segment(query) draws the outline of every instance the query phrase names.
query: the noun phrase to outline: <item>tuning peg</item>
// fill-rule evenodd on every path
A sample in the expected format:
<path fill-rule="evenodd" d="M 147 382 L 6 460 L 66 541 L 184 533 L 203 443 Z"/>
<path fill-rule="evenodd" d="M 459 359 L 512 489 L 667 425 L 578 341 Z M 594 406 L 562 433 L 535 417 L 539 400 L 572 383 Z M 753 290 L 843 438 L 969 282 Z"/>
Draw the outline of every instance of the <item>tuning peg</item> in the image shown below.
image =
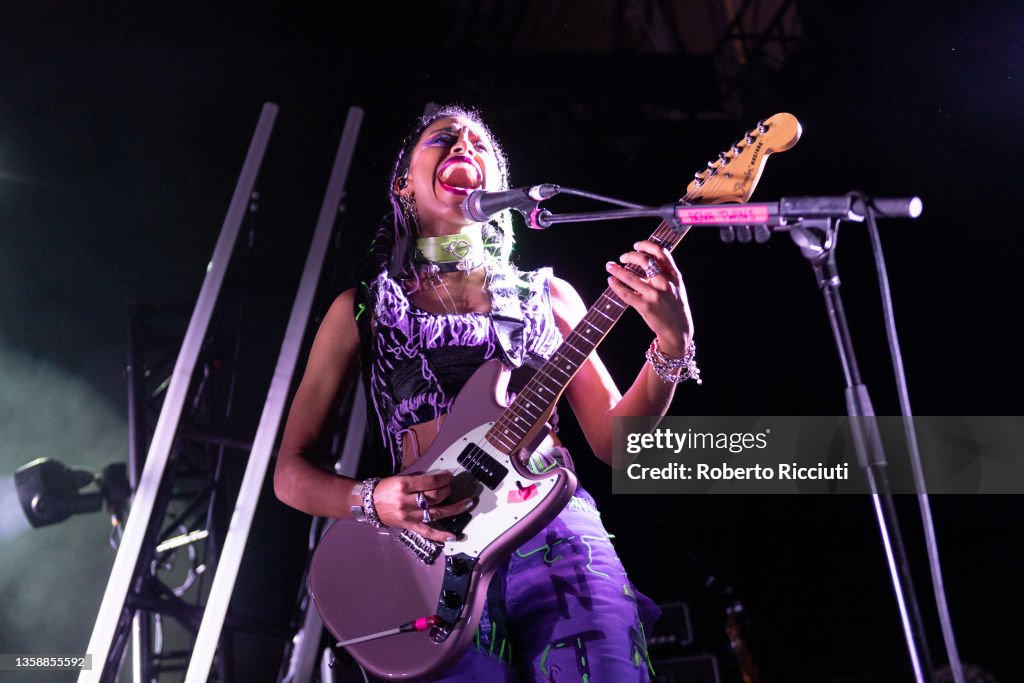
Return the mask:
<path fill-rule="evenodd" d="M 767 225 L 755 225 L 754 232 L 754 239 L 756 243 L 765 243 L 771 238 L 771 232 Z"/>
<path fill-rule="evenodd" d="M 762 118 L 756 125 L 758 131 L 762 134 L 766 133 L 768 129 L 768 125 L 765 125 L 765 122 Z"/>
<path fill-rule="evenodd" d="M 756 139 L 753 135 L 753 131 L 750 132 L 749 131 L 745 137 L 745 140 L 748 145 L 750 145 L 754 143 Z"/>
<path fill-rule="evenodd" d="M 733 226 L 724 226 L 720 228 L 720 240 L 724 243 L 732 243 L 736 238 L 736 234 Z"/>
<path fill-rule="evenodd" d="M 740 226 L 736 226 L 736 237 L 739 242 L 744 244 L 749 243 L 752 239 L 752 235 L 750 227 L 751 226 L 744 225 Z"/>

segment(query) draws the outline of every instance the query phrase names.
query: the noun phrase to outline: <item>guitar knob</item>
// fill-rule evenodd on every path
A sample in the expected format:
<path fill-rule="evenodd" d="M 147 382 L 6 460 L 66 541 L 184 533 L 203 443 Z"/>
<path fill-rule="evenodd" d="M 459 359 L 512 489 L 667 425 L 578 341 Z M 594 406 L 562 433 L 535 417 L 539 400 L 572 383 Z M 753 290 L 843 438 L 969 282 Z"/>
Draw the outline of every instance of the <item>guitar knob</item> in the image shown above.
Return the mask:
<path fill-rule="evenodd" d="M 764 225 L 757 225 L 754 229 L 754 239 L 756 243 L 765 243 L 770 239 L 771 233 L 770 229 Z"/>
<path fill-rule="evenodd" d="M 451 561 L 450 568 L 451 574 L 455 576 L 464 576 L 469 570 L 469 566 L 467 562 L 459 559 L 454 559 Z"/>
<path fill-rule="evenodd" d="M 734 242 L 736 238 L 736 234 L 733 226 L 724 226 L 720 228 L 720 240 L 724 243 L 730 243 Z"/>
<path fill-rule="evenodd" d="M 441 602 L 444 607 L 455 610 L 460 608 L 464 602 L 461 597 L 457 592 L 449 590 L 442 591 Z"/>
<path fill-rule="evenodd" d="M 750 242 L 753 238 L 750 226 L 745 225 L 741 226 L 736 226 L 736 237 L 739 242 L 745 244 Z"/>

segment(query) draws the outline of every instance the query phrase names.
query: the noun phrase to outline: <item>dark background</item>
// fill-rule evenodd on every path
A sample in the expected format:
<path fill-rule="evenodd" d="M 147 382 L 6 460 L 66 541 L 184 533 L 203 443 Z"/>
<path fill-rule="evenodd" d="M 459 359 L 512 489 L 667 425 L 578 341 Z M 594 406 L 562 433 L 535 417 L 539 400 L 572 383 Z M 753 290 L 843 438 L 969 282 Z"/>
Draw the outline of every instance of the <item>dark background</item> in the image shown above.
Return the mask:
<path fill-rule="evenodd" d="M 128 301 L 194 301 L 262 103 L 273 100 L 282 108 L 260 180 L 261 204 L 247 257 L 262 267 L 250 293 L 267 325 L 252 330 L 251 349 L 276 351 L 348 105 L 362 106 L 367 113 L 350 175 L 340 246 L 331 253 L 320 308 L 349 283 L 346 272 L 384 210 L 386 176 L 398 142 L 427 102 L 457 101 L 479 107 L 510 155 L 513 184 L 554 182 L 645 203 L 665 203 L 681 195 L 693 174 L 759 120 L 777 111 L 791 111 L 803 122 L 804 138 L 792 151 L 771 158 L 754 199 L 860 190 L 880 196 L 920 195 L 925 207 L 920 220 L 881 223 L 911 396 L 917 415 L 1020 415 L 1019 233 L 1014 206 L 1024 150 L 1017 127 L 1024 111 L 1024 12 L 1019 3 L 904 4 L 871 0 L 859 3 L 794 3 L 799 30 L 783 60 L 752 60 L 727 104 L 708 54 L 684 47 L 660 52 L 622 30 L 614 4 L 396 3 L 374 10 L 349 2 L 323 13 L 309 8 L 170 6 L 140 15 L 76 3 L 6 3 L 0 10 L 0 346 L 10 361 L 0 429 L 6 432 L 0 463 L 4 475 L 38 454 L 73 462 L 98 420 L 85 409 L 103 405 L 107 449 L 84 458 L 96 466 L 125 458 L 126 439 L 114 419 L 125 410 L 123 364 Z M 658 601 L 688 600 L 703 647 L 724 656 L 718 600 L 702 585 L 708 572 L 735 589 L 749 613 L 751 649 L 767 681 L 875 680 L 910 677 L 896 607 L 870 502 L 860 497 L 612 497 L 607 471 L 584 461 L 581 478 L 598 500 L 634 582 Z M 784 235 L 765 245 L 722 245 L 715 231 L 691 232 L 676 253 L 693 309 L 705 383 L 679 387 L 672 414 L 741 415 L 843 414 L 842 380 L 823 307 L 808 266 Z M 932 498 L 949 599 L 963 659 L 987 667 L 1003 681 L 1021 680 L 1015 654 L 1022 639 L 1020 564 L 1013 551 L 1024 529 L 1016 495 Z M 19 536 L 0 557 L 5 592 L 31 596 L 0 606 L 0 652 L 79 652 L 85 648 L 111 559 L 101 522 L 75 519 L 73 542 L 54 527 Z M 250 543 L 232 610 L 286 620 L 304 555 L 305 519 L 267 497 Z M 865 229 L 843 228 L 838 266 L 862 370 L 879 415 L 899 414 Z M 655 227 L 642 221 L 519 232 L 520 265 L 551 264 L 591 302 L 604 288 L 604 264 Z M 622 389 L 634 378 L 650 335 L 636 315 L 625 318 L 600 351 Z M 936 661 L 944 663 L 924 567 L 916 502 L 898 499 Z M 83 438 L 56 415 L 14 407 L 35 400 L 46 377 L 60 401 L 73 383 Z M 281 643 L 241 639 L 239 645 L 272 677 Z M 254 364 L 247 398 L 259 411 L 269 368 Z M 58 618 L 42 616 L 65 594 L 73 608 Z M 564 420 L 567 439 L 584 453 L 578 431 Z"/>

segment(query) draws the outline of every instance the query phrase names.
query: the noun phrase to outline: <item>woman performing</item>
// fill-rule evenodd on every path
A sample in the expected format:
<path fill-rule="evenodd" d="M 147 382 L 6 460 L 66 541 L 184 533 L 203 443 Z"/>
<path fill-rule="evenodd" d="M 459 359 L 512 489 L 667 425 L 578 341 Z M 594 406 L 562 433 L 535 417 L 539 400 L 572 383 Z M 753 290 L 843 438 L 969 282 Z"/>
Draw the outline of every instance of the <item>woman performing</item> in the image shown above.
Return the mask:
<path fill-rule="evenodd" d="M 286 424 L 274 478 L 276 494 L 283 502 L 311 515 L 349 519 L 411 530 L 440 544 L 456 538 L 433 523 L 472 509 L 474 499 L 450 500 L 452 473 L 399 474 L 429 448 L 462 385 L 486 360 L 499 359 L 513 369 L 508 392 L 516 393 L 588 311 L 575 289 L 548 269 L 521 272 L 508 262 L 513 239 L 509 214 L 480 225 L 464 217 L 460 207 L 469 191 L 508 189 L 506 160 L 495 139 L 476 113 L 450 106 L 420 120 L 396 159 L 389 190 L 393 213 L 377 233 L 366 286 L 340 293 L 321 324 Z M 591 496 L 580 487 L 558 517 L 510 556 L 493 576 L 474 641 L 454 666 L 430 679 L 447 681 L 522 680 L 613 682 L 650 680 L 643 626 L 657 614 L 656 606 L 632 587 L 603 527 Z M 640 267 L 646 278 L 607 262 L 608 284 L 623 302 L 637 310 L 654 334 L 645 364 L 626 393 L 622 395 L 595 352 L 584 362 L 564 392 L 594 455 L 612 464 L 612 417 L 665 415 L 679 381 L 697 377 L 692 338 L 693 327 L 681 275 L 670 254 L 651 241 L 641 241 L 619 261 Z M 362 481 L 337 476 L 314 465 L 311 454 L 343 389 L 358 373 L 361 364 L 387 461 L 380 464 L 379 476 Z M 573 467 L 566 450 L 551 436 L 528 460 L 529 469 L 539 473 L 557 465 Z"/>

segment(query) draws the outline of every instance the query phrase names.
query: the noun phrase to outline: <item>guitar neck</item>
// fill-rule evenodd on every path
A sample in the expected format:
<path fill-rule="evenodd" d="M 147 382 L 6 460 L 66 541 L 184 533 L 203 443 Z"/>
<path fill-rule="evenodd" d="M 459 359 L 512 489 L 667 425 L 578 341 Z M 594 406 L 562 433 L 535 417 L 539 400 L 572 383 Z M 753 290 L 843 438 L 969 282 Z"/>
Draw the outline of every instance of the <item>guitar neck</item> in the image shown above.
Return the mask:
<path fill-rule="evenodd" d="M 487 441 L 506 454 L 516 454 L 533 431 L 549 414 L 551 408 L 584 362 L 619 319 L 628 306 L 608 287 L 554 353 L 541 367 L 486 435 Z M 793 115 L 780 113 L 761 121 L 740 140 L 696 173 L 681 201 L 695 204 L 742 203 L 748 200 L 759 179 L 769 155 L 790 149 L 800 138 L 801 126 Z M 688 226 L 677 232 L 664 220 L 649 239 L 670 252 L 676 247 L 688 230 Z M 626 267 L 636 274 L 643 275 L 643 270 L 631 264 Z"/>
<path fill-rule="evenodd" d="M 507 454 L 516 453 L 532 430 L 547 416 L 549 409 L 558 399 L 585 361 L 618 321 L 628 306 L 608 287 L 558 348 L 538 370 L 487 434 L 485 438 L 498 449 Z M 689 227 L 677 232 L 664 220 L 649 239 L 670 252 L 677 246 Z"/>

